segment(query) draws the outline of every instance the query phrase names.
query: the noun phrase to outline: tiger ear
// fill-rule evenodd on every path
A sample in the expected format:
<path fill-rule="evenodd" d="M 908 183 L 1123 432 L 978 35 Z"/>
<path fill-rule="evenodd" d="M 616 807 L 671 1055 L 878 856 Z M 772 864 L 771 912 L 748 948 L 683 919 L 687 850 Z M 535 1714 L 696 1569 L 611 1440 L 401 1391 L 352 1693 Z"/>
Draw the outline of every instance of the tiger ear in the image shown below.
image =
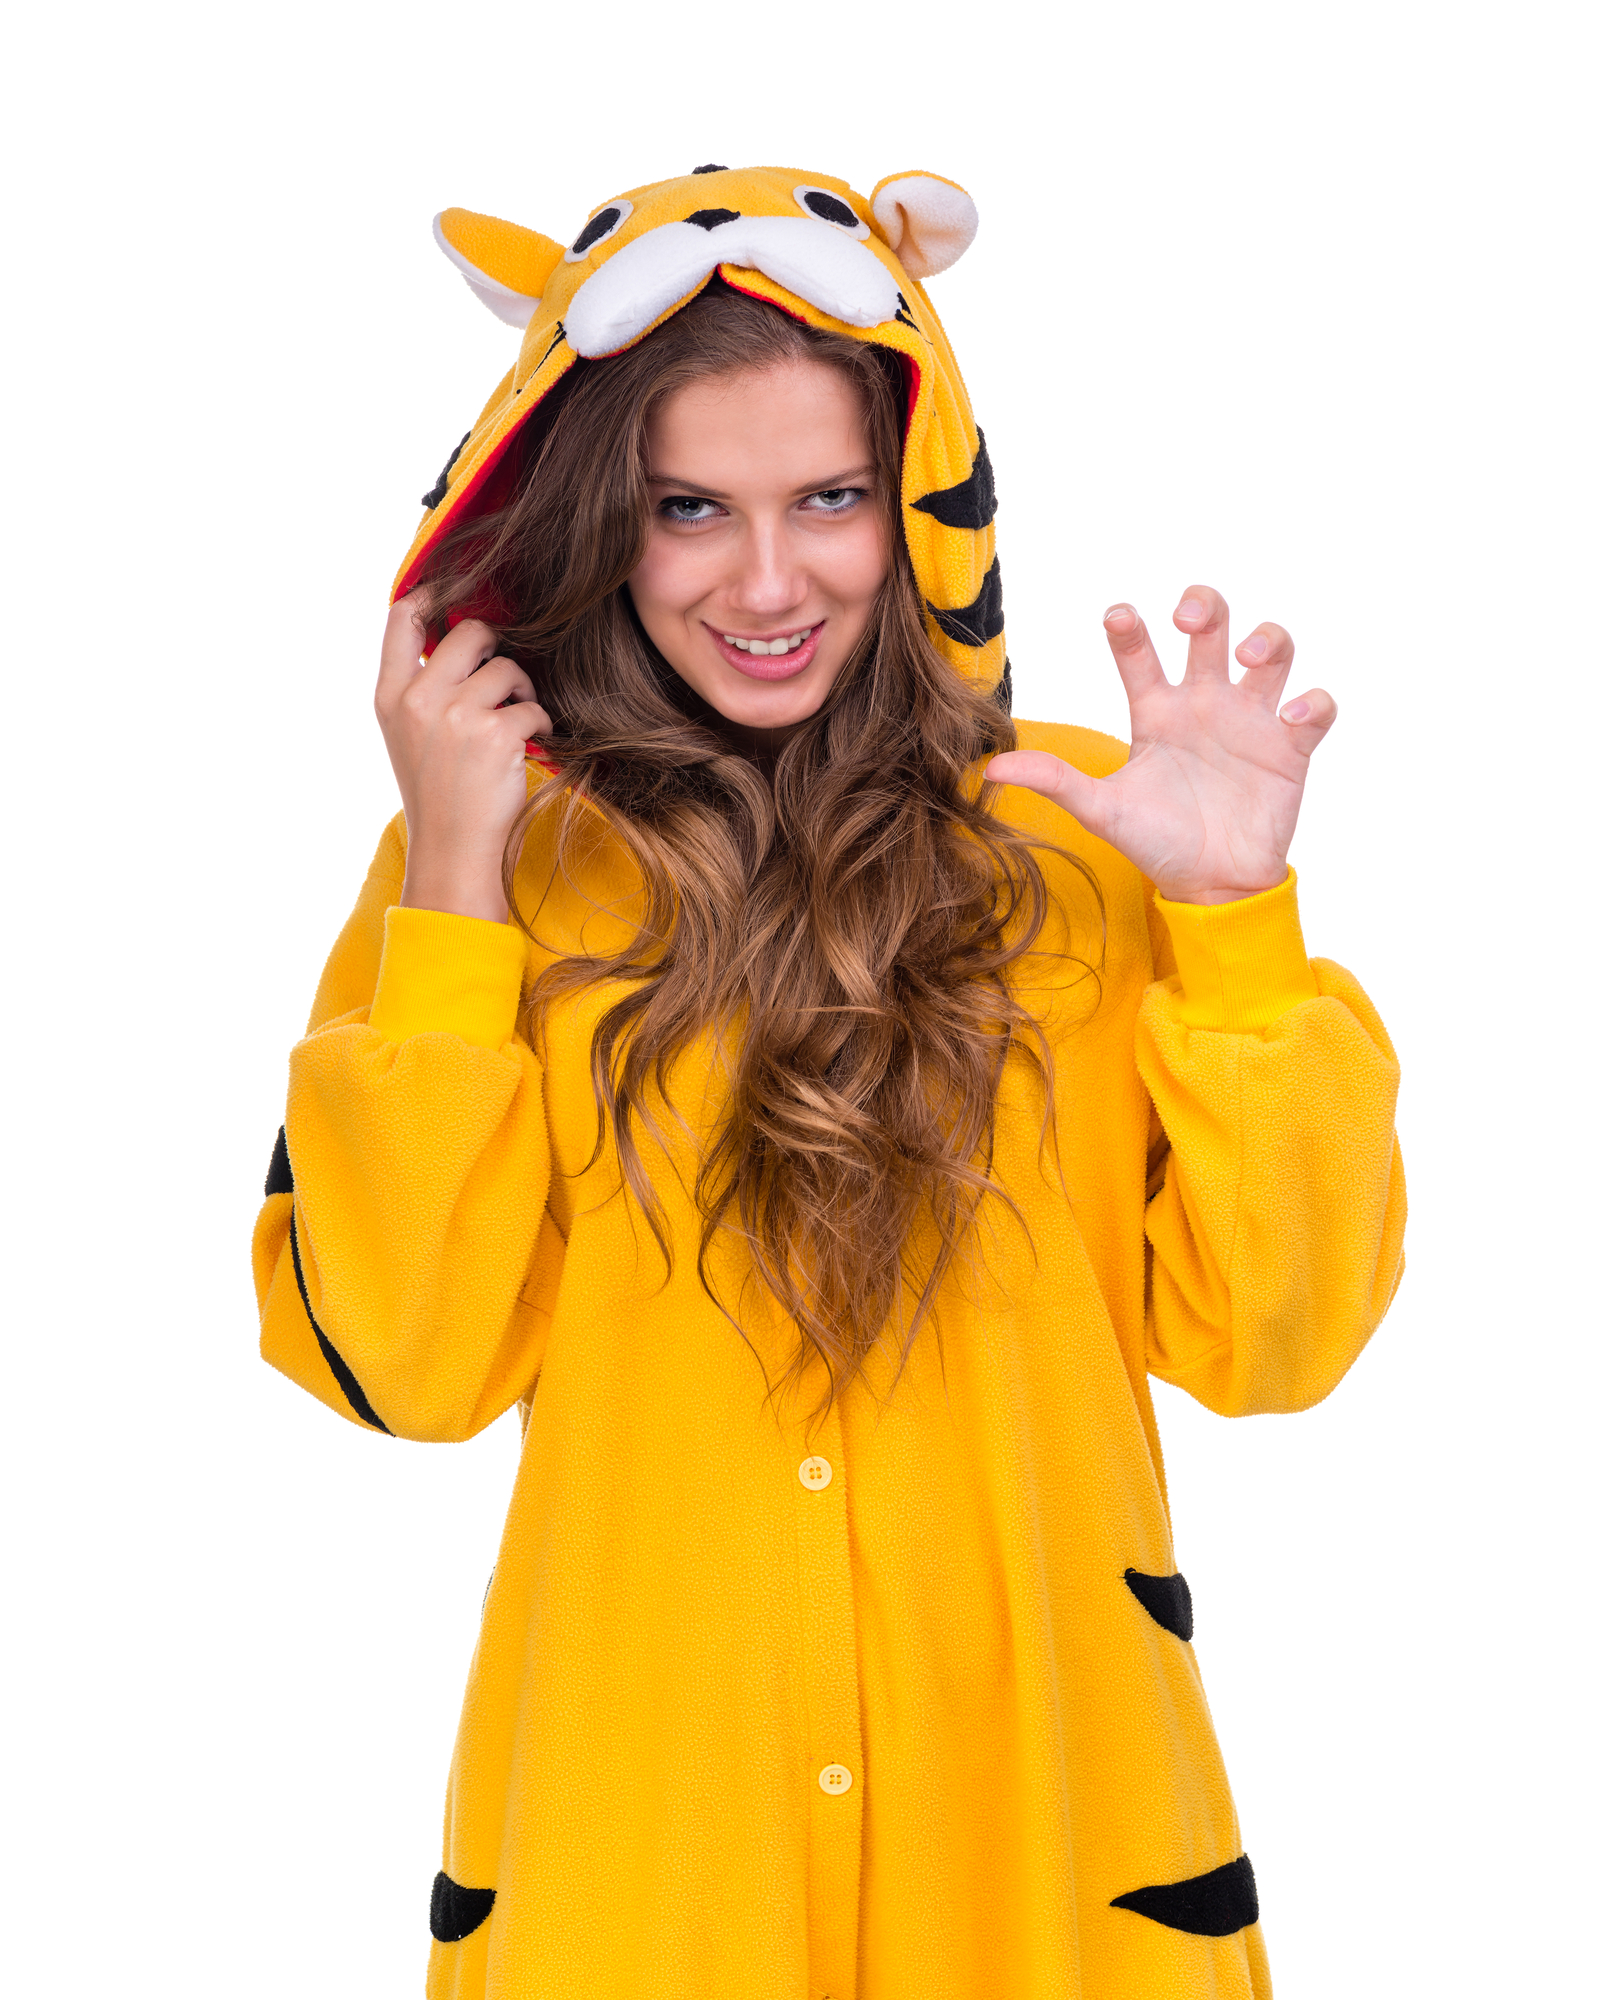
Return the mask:
<path fill-rule="evenodd" d="M 438 246 L 460 272 L 472 291 L 503 322 L 523 329 L 535 312 L 547 280 L 563 256 L 563 247 L 543 235 L 515 224 L 459 208 L 450 208 L 435 216 L 432 229 Z"/>
<path fill-rule="evenodd" d="M 871 197 L 872 214 L 908 275 L 919 280 L 949 268 L 964 254 L 976 235 L 979 219 L 974 201 L 962 187 L 941 177 L 920 171 L 889 176 L 876 184 Z"/>

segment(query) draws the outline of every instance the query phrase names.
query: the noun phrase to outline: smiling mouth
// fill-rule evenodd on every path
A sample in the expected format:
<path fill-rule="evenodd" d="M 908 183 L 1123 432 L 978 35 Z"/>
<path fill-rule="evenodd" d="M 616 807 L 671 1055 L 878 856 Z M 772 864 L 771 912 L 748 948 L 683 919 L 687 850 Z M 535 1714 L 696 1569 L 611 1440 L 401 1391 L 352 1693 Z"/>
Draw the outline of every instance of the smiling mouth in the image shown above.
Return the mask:
<path fill-rule="evenodd" d="M 758 656 L 780 657 L 796 650 L 806 642 L 819 627 L 811 626 L 792 634 L 786 634 L 773 638 L 748 638 L 728 633 L 721 634 L 726 643 L 739 650 Z"/>

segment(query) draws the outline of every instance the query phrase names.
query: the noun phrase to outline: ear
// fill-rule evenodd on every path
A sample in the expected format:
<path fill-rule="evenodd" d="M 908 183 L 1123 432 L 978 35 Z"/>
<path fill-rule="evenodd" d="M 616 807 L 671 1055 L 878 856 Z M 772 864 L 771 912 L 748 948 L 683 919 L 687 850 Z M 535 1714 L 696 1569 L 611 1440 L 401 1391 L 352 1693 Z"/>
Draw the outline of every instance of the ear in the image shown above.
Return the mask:
<path fill-rule="evenodd" d="M 503 322 L 522 328 L 529 324 L 548 279 L 563 256 L 562 246 L 540 234 L 503 220 L 451 207 L 434 217 L 433 232 L 438 245 L 461 273 L 472 290 Z"/>
<path fill-rule="evenodd" d="M 887 177 L 876 185 L 870 198 L 873 215 L 905 270 L 918 281 L 948 268 L 958 260 L 974 239 L 980 218 L 971 196 L 955 183 L 927 173 L 910 172 Z"/>

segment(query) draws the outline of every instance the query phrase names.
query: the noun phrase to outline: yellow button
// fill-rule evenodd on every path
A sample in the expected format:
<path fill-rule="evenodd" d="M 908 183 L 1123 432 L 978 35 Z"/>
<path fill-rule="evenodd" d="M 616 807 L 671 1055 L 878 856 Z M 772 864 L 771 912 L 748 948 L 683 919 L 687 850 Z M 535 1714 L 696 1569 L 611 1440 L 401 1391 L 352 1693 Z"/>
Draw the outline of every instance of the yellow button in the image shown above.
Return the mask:
<path fill-rule="evenodd" d="M 852 1773 L 840 1764 L 829 1764 L 821 1770 L 818 1781 L 822 1790 L 831 1794 L 840 1794 L 846 1792 L 853 1783 Z"/>
<path fill-rule="evenodd" d="M 817 1456 L 808 1458 L 801 1463 L 799 1469 L 799 1479 L 807 1488 L 816 1489 L 824 1488 L 830 1482 L 833 1475 L 831 1464 L 823 1458 Z"/>

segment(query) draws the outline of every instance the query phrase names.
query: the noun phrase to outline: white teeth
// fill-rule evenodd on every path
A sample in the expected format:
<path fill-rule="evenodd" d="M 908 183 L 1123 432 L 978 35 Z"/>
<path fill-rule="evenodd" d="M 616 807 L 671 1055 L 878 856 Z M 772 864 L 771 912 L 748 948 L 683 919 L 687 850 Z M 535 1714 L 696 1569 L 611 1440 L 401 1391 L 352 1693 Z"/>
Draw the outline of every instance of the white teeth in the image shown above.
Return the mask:
<path fill-rule="evenodd" d="M 755 655 L 781 656 L 795 650 L 808 639 L 813 627 L 796 634 L 771 641 L 749 640 L 729 634 L 723 634 L 726 644 Z"/>

